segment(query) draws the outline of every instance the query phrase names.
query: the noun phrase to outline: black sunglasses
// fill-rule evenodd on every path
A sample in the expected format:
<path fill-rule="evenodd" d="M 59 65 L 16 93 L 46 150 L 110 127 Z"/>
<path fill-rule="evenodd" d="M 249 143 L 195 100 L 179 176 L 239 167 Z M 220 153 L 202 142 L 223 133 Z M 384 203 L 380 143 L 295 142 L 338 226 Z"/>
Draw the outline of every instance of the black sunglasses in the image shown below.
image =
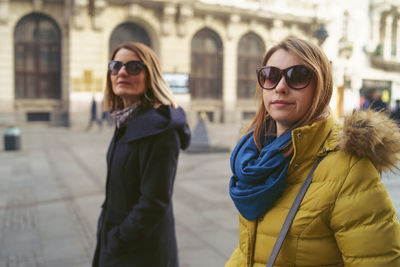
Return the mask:
<path fill-rule="evenodd" d="M 310 69 L 303 65 L 295 65 L 288 68 L 282 70 L 276 67 L 270 66 L 265 66 L 257 69 L 257 76 L 259 85 L 264 89 L 269 90 L 276 88 L 280 81 L 283 75 L 285 78 L 286 84 L 291 88 L 297 90 L 304 89 L 311 83 L 312 73 Z"/>
<path fill-rule="evenodd" d="M 109 62 L 108 66 L 108 70 L 109 74 L 113 75 L 117 75 L 122 67 L 125 66 L 126 70 L 129 75 L 138 75 L 142 70 L 145 66 L 144 62 L 140 61 L 129 61 L 125 63 L 118 61 L 113 60 Z"/>

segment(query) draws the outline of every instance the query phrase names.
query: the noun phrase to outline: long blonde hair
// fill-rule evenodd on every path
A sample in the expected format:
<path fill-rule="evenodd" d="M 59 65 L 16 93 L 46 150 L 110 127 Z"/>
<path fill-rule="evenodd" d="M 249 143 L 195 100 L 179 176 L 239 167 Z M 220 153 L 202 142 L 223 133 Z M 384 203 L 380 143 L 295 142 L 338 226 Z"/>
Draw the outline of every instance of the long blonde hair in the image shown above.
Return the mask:
<path fill-rule="evenodd" d="M 169 86 L 163 77 L 158 58 L 152 49 L 142 43 L 134 42 L 125 42 L 116 47 L 112 52 L 110 60 L 113 60 L 120 49 L 127 49 L 135 53 L 141 61 L 145 62 L 145 69 L 147 73 L 147 88 L 144 94 L 140 98 L 140 102 L 143 104 L 156 106 L 161 104 L 164 105 L 170 105 L 175 108 L 177 107 L 173 94 Z M 104 106 L 105 110 L 112 111 L 124 108 L 122 100 L 119 96 L 115 95 L 112 89 L 110 74 L 107 71 L 107 76 L 106 87 L 104 95 Z"/>
<path fill-rule="evenodd" d="M 270 58 L 277 50 L 282 49 L 295 55 L 311 70 L 315 88 L 313 96 L 314 101 L 312 101 L 311 106 L 304 116 L 287 130 L 288 131 L 292 130 L 301 126 L 309 125 L 329 115 L 329 103 L 332 95 L 333 85 L 331 69 L 329 61 L 323 52 L 319 47 L 308 41 L 298 38 L 290 37 L 282 41 L 268 50 L 263 59 L 262 66 L 265 66 Z M 255 117 L 247 129 L 247 133 L 253 131 L 253 135 L 254 141 L 258 149 L 261 150 L 263 145 L 260 140 L 264 140 L 261 135 L 276 135 L 276 123 L 269 115 L 265 108 L 263 97 L 263 90 L 257 83 L 255 95 L 256 99 L 261 99 L 261 103 Z M 292 152 L 292 144 L 289 143 L 288 150 Z"/>

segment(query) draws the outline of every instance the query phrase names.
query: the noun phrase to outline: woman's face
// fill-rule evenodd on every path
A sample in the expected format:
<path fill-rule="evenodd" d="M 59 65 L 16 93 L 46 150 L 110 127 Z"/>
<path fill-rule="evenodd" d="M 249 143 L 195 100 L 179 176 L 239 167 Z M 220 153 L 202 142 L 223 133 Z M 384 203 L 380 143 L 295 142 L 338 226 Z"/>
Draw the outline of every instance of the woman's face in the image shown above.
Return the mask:
<path fill-rule="evenodd" d="M 125 107 L 129 106 L 139 101 L 141 95 L 145 93 L 147 86 L 147 77 L 146 70 L 142 69 L 139 74 L 135 75 L 129 75 L 126 70 L 126 66 L 122 66 L 117 75 L 112 75 L 110 74 L 112 89 L 115 95 L 121 97 Z M 136 61 L 140 60 L 136 54 L 136 53 L 128 49 L 122 48 L 115 55 L 113 60 L 118 61 L 125 63 L 131 61 Z"/>
<path fill-rule="evenodd" d="M 263 102 L 268 113 L 276 122 L 278 136 L 282 134 L 304 116 L 307 111 L 310 107 L 312 103 L 314 91 L 314 82 L 312 81 L 308 86 L 303 89 L 297 90 L 290 88 L 286 83 L 284 76 L 283 75 L 277 86 L 271 90 L 263 90 Z M 295 65 L 300 65 L 304 63 L 295 55 L 283 49 L 280 49 L 272 54 L 266 65 L 276 67 L 282 70 Z"/>

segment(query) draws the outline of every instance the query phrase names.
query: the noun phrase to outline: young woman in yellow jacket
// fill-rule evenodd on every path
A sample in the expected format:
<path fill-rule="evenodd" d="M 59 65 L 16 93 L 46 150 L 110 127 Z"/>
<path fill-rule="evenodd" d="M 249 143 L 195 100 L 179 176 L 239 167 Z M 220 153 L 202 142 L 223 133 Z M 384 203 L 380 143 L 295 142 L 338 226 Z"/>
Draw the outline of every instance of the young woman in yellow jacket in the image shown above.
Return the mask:
<path fill-rule="evenodd" d="M 391 200 L 380 179 L 380 172 L 395 167 L 400 158 L 400 134 L 396 124 L 384 114 L 371 111 L 355 112 L 346 119 L 343 126 L 336 124 L 330 114 L 328 106 L 332 95 L 332 77 L 329 61 L 321 50 L 310 42 L 295 38 L 288 38 L 270 49 L 264 57 L 261 68 L 257 70 L 258 85 L 257 93 L 261 103 L 258 111 L 245 136 L 240 140 L 231 156 L 232 177 L 230 183 L 230 195 L 239 212 L 239 243 L 225 267 L 261 267 L 265 266 L 284 221 L 300 188 L 316 162 L 322 157 L 326 156 L 316 168 L 311 185 L 306 193 L 273 266 L 332 266 L 393 267 L 400 266 L 400 225 Z"/>

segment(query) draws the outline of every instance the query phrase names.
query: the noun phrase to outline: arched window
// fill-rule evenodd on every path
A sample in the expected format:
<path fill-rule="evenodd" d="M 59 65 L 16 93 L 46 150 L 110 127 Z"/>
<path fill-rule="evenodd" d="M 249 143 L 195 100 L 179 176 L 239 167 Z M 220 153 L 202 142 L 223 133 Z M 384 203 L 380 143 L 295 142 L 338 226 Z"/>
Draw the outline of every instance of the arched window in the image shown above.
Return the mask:
<path fill-rule="evenodd" d="M 261 62 L 265 52 L 265 46 L 263 42 L 260 37 L 253 33 L 248 33 L 241 38 L 239 42 L 238 52 L 237 71 L 237 97 L 240 99 L 246 99 L 251 98 L 254 96 L 257 79 L 256 78 L 256 69 L 261 66 Z"/>
<path fill-rule="evenodd" d="M 191 57 L 190 91 L 192 99 L 204 99 L 208 98 L 217 99 L 222 99 L 222 74 L 223 58 L 222 43 L 219 37 L 215 32 L 208 29 L 203 29 L 196 33 L 192 40 L 191 49 L 192 52 Z"/>
<path fill-rule="evenodd" d="M 15 54 L 15 95 L 16 99 L 61 99 L 61 34 L 59 29 L 55 22 L 50 17 L 37 13 L 33 13 L 22 18 L 15 28 L 14 38 Z"/>
<path fill-rule="evenodd" d="M 148 34 L 145 29 L 144 29 L 140 26 L 134 23 L 128 22 L 129 23 L 124 23 L 120 25 L 111 33 L 109 51 L 111 55 L 111 53 L 115 47 L 124 42 L 132 41 L 139 42 L 140 42 L 150 47 L 152 47 L 151 40 Z"/>

